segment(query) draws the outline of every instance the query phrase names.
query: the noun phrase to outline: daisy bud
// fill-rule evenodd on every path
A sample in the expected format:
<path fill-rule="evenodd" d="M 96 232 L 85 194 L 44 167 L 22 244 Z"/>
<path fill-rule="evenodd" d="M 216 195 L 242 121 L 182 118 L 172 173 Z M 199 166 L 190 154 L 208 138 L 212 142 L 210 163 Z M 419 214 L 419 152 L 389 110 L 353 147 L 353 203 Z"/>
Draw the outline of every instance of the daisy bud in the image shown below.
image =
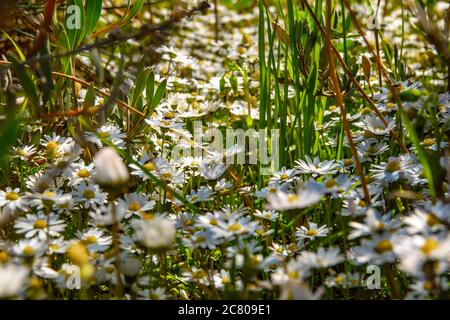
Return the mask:
<path fill-rule="evenodd" d="M 130 257 L 124 260 L 122 260 L 121 267 L 122 273 L 127 277 L 132 278 L 138 275 L 140 271 L 141 266 L 141 262 L 139 259 Z"/>
<path fill-rule="evenodd" d="M 97 183 L 102 186 L 115 186 L 124 185 L 129 179 L 129 174 L 127 169 L 123 161 L 114 149 L 109 147 L 105 147 L 96 154 L 94 158 L 94 162 L 96 170 L 95 173 L 94 178 Z"/>
<path fill-rule="evenodd" d="M 137 231 L 137 237 L 141 243 L 141 244 L 150 249 L 158 251 L 163 251 L 170 248 L 175 238 L 176 234 L 176 230 L 173 223 L 169 220 L 165 218 L 156 218 L 152 220 L 145 220 L 141 222 Z"/>

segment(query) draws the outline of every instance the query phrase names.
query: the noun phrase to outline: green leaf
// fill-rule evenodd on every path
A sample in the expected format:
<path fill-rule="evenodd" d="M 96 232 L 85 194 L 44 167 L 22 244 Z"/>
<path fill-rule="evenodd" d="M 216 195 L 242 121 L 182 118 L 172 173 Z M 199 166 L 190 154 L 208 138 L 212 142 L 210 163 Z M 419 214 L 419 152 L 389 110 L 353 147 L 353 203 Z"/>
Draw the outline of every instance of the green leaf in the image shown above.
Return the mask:
<path fill-rule="evenodd" d="M 130 10 L 130 0 L 129 1 L 129 12 L 127 16 L 125 17 L 124 22 L 125 23 L 129 21 L 138 14 L 141 10 L 143 6 L 144 0 L 136 0 Z"/>
<path fill-rule="evenodd" d="M 100 0 L 88 0 L 86 4 L 86 35 L 90 35 L 93 32 L 100 17 L 102 8 L 102 1 Z"/>
<path fill-rule="evenodd" d="M 5 31 L 3 31 L 3 35 L 12 43 L 18 54 L 22 62 L 26 60 L 26 58 L 20 47 L 18 45 Z"/>
<path fill-rule="evenodd" d="M 8 114 L 6 119 L 0 122 L 0 150 L 3 150 L 0 153 L 0 169 L 2 169 L 6 158 L 9 153 L 9 151 L 15 143 L 20 132 L 20 127 L 21 121 L 20 117 L 17 117 L 16 114 L 15 96 L 8 92 L 8 104 L 7 108 Z"/>
<path fill-rule="evenodd" d="M 154 78 L 154 73 L 152 72 L 151 71 L 147 78 L 146 93 L 146 95 L 147 105 L 151 107 L 152 103 L 154 95 L 154 87 L 155 83 Z"/>
<path fill-rule="evenodd" d="M 19 80 L 26 96 L 28 100 L 32 106 L 34 113 L 37 114 L 39 109 L 39 100 L 36 87 L 32 79 L 28 75 L 24 67 L 20 64 L 19 64 L 15 58 L 11 57 L 13 70 L 15 71 L 15 74 Z"/>
<path fill-rule="evenodd" d="M 167 83 L 167 80 L 163 80 L 159 85 L 155 93 L 152 103 L 152 112 L 160 102 L 165 92 Z"/>
<path fill-rule="evenodd" d="M 144 70 L 138 74 L 135 81 L 134 86 L 134 90 L 132 91 L 130 99 L 132 108 L 133 107 L 134 109 L 136 105 L 138 100 L 143 92 L 146 86 L 146 80 L 148 76 L 149 71 L 148 70 Z"/>
<path fill-rule="evenodd" d="M 92 83 L 87 90 L 83 104 L 84 109 L 85 108 L 87 108 L 91 107 L 95 105 L 95 91 L 94 86 Z"/>

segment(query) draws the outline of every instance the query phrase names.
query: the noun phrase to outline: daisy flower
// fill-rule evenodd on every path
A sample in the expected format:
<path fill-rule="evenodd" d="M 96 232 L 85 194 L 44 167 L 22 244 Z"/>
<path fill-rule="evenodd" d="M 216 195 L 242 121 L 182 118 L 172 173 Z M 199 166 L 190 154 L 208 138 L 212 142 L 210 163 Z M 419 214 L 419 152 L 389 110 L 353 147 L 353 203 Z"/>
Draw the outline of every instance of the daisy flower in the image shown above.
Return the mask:
<path fill-rule="evenodd" d="M 29 274 L 29 269 L 21 265 L 9 264 L 4 265 L 0 265 L 0 298 L 3 299 L 12 298 L 20 293 L 25 288 L 26 284 Z"/>
<path fill-rule="evenodd" d="M 397 229 L 400 225 L 400 220 L 393 218 L 391 214 L 381 215 L 379 212 L 372 208 L 368 208 L 366 211 L 366 215 L 363 223 L 355 222 L 353 221 L 348 224 L 354 229 L 350 233 L 348 237 L 350 239 L 355 239 L 363 236 L 367 236 L 376 233 L 391 232 Z"/>
<path fill-rule="evenodd" d="M 200 248 L 212 250 L 215 249 L 219 242 L 218 242 L 216 237 L 214 233 L 208 230 L 206 231 L 198 231 L 196 232 L 188 238 L 184 238 L 183 240 L 184 244 L 192 248 L 193 249 Z"/>
<path fill-rule="evenodd" d="M 385 263 L 391 263 L 395 261 L 396 257 L 394 251 L 394 247 L 397 243 L 397 240 L 395 236 L 389 233 L 384 233 L 380 235 L 376 233 L 372 239 L 363 239 L 360 246 L 355 246 L 350 249 L 350 254 L 357 263 L 361 264 L 365 264 L 369 263 L 374 264 L 381 265 Z"/>
<path fill-rule="evenodd" d="M 322 193 L 316 190 L 312 189 L 298 189 L 297 193 L 287 193 L 280 191 L 273 193 L 269 194 L 267 198 L 268 202 L 267 209 L 272 210 L 285 210 L 300 209 L 308 207 L 317 203 L 321 200 Z"/>
<path fill-rule="evenodd" d="M 122 149 L 125 148 L 125 144 L 124 139 L 126 136 L 121 130 L 121 129 L 116 126 L 112 124 L 106 124 L 97 129 L 95 133 L 91 132 L 87 132 L 85 135 L 86 140 L 95 144 L 99 148 L 103 147 L 102 139 L 107 139 L 117 147 Z"/>
<path fill-rule="evenodd" d="M 328 234 L 329 230 L 326 225 L 323 225 L 319 227 L 316 223 L 310 222 L 308 226 L 308 228 L 304 226 L 302 226 L 298 228 L 295 234 L 297 238 L 297 239 L 301 240 L 306 239 L 313 240 L 317 237 L 326 237 Z"/>
<path fill-rule="evenodd" d="M 14 226 L 18 234 L 24 234 L 25 238 L 32 238 L 36 237 L 43 241 L 49 237 L 59 237 L 65 229 L 66 225 L 63 220 L 59 220 L 57 215 L 53 213 L 45 214 L 40 210 L 36 215 L 32 214 L 27 214 L 25 218 L 20 218 L 16 220 Z"/>
<path fill-rule="evenodd" d="M 82 232 L 78 231 L 76 235 L 79 240 L 84 244 L 85 244 L 88 249 L 93 252 L 103 252 L 108 249 L 112 242 L 112 236 L 105 236 L 104 231 L 100 229 L 96 228 L 92 228 Z"/>
<path fill-rule="evenodd" d="M 84 162 L 74 163 L 70 164 L 68 168 L 65 169 L 63 173 L 65 177 L 69 180 L 68 185 L 73 186 L 77 185 L 83 182 L 86 184 L 92 183 L 92 177 L 94 174 L 94 163 L 90 163 L 89 165 L 85 165 Z"/>
<path fill-rule="evenodd" d="M 27 202 L 25 198 L 20 195 L 20 193 L 19 188 L 11 189 L 13 188 L 8 187 L 4 190 L 6 191 L 0 190 L 0 205 L 4 210 L 8 210 L 10 212 L 14 213 L 20 210 L 25 211 L 27 206 Z"/>
<path fill-rule="evenodd" d="M 145 195 L 141 193 L 136 192 L 131 194 L 125 194 L 123 199 L 119 199 L 119 202 L 122 206 L 127 208 L 127 213 L 125 214 L 125 218 L 129 218 L 134 215 L 139 216 L 153 209 L 156 203 L 154 200 L 149 200 Z"/>
<path fill-rule="evenodd" d="M 28 146 L 19 147 L 15 147 L 14 150 L 14 156 L 15 158 L 19 158 L 20 160 L 25 161 L 30 160 L 36 152 L 37 151 L 35 146 L 31 145 Z"/>
<path fill-rule="evenodd" d="M 339 264 L 344 261 L 344 257 L 340 254 L 339 248 L 331 247 L 327 249 L 320 246 L 317 252 L 305 251 L 301 252 L 297 259 L 298 262 L 312 269 L 323 268 L 327 268 Z"/>
<path fill-rule="evenodd" d="M 259 211 L 261 210 L 257 210 L 254 212 L 254 216 L 259 218 L 271 221 L 275 221 L 278 219 L 279 215 L 279 214 L 277 211 L 273 210 L 267 210 Z"/>
<path fill-rule="evenodd" d="M 36 237 L 33 238 L 21 240 L 16 244 L 11 247 L 11 251 L 14 255 L 22 257 L 27 258 L 39 257 L 43 255 L 45 251 L 44 242 Z"/>
<path fill-rule="evenodd" d="M 310 157 L 306 155 L 306 161 L 302 160 L 296 160 L 297 167 L 296 168 L 299 173 L 310 174 L 314 177 L 327 174 L 332 174 L 336 172 L 339 164 L 332 160 L 321 162 L 317 156 L 313 162 Z"/>
<path fill-rule="evenodd" d="M 87 209 L 92 208 L 103 205 L 106 201 L 107 197 L 106 193 L 101 191 L 98 185 L 94 184 L 85 185 L 81 184 L 76 186 L 75 185 L 74 194 L 74 199 L 76 203 L 81 203 L 83 207 Z"/>
<path fill-rule="evenodd" d="M 373 134 L 379 136 L 383 136 L 387 134 L 393 129 L 395 128 L 395 121 L 390 119 L 387 117 L 385 117 L 387 124 L 386 126 L 379 117 L 375 115 L 369 114 L 364 116 L 362 123 L 361 122 L 360 127 Z"/>

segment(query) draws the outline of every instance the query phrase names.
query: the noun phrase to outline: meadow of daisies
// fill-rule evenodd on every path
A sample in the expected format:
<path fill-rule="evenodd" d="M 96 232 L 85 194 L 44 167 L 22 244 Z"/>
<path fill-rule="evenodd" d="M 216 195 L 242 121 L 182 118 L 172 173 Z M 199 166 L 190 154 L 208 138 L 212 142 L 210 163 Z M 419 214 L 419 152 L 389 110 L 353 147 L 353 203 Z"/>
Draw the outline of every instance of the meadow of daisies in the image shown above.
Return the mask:
<path fill-rule="evenodd" d="M 450 260 L 450 40 L 450 7 L 447 1 L 283 0 L 205 1 L 83 0 L 6 0 L 1 6 L 0 82 L 0 299 L 449 299 Z M 250 161 L 264 145 L 271 162 Z M 244 133 L 243 138 L 225 142 L 227 132 Z"/>

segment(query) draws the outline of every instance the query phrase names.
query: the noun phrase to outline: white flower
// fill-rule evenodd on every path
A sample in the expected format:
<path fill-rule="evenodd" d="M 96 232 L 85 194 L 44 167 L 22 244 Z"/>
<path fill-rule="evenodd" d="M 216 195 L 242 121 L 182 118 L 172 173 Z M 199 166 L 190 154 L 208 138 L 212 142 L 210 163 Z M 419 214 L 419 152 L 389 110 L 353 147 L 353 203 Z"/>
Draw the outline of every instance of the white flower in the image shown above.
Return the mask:
<path fill-rule="evenodd" d="M 124 218 L 128 218 L 134 215 L 138 216 L 144 213 L 153 209 L 155 205 L 155 200 L 148 200 L 147 196 L 143 194 L 135 192 L 131 194 L 125 194 L 123 199 L 119 199 L 119 203 L 127 208 L 127 212 Z"/>
<path fill-rule="evenodd" d="M 226 164 L 218 162 L 211 161 L 209 162 L 202 162 L 200 169 L 201 175 L 207 180 L 215 180 L 221 177 L 226 170 L 228 166 Z"/>
<path fill-rule="evenodd" d="M 143 220 L 137 225 L 136 236 L 139 242 L 148 248 L 156 250 L 164 250 L 170 248 L 175 238 L 176 234 L 176 230 L 174 225 L 171 221 L 166 218 L 158 217 L 152 220 Z"/>
<path fill-rule="evenodd" d="M 344 257 L 340 253 L 339 248 L 331 247 L 327 249 L 322 247 L 320 247 L 317 252 L 306 251 L 302 252 L 298 258 L 299 263 L 301 263 L 307 266 L 312 269 L 317 268 L 326 268 L 331 266 L 336 265 L 344 261 Z"/>
<path fill-rule="evenodd" d="M 103 252 L 111 245 L 112 241 L 112 236 L 105 236 L 103 230 L 96 228 L 92 228 L 83 232 L 78 232 L 77 237 L 86 245 L 88 249 L 94 252 Z"/>
<path fill-rule="evenodd" d="M 99 185 L 111 187 L 125 184 L 129 179 L 129 174 L 127 168 L 124 163 L 122 159 L 112 147 L 106 147 L 102 149 L 95 155 L 94 162 L 96 170 L 95 172 L 94 179 Z"/>
<path fill-rule="evenodd" d="M 319 202 L 322 195 L 319 191 L 312 189 L 306 189 L 304 190 L 298 189 L 297 193 L 286 193 L 281 191 L 277 191 L 274 193 L 270 193 L 267 198 L 269 202 L 266 209 L 283 210 L 300 209 L 308 207 Z"/>
<path fill-rule="evenodd" d="M 15 154 L 14 158 L 15 157 L 16 157 L 23 161 L 28 160 L 36 153 L 36 149 L 34 146 L 30 145 L 31 146 L 25 146 L 22 148 L 18 147 L 14 148 Z"/>
<path fill-rule="evenodd" d="M 101 206 L 106 202 L 107 194 L 101 191 L 98 185 L 94 184 L 88 185 L 82 184 L 78 184 L 74 190 L 75 201 L 82 204 L 84 208 L 92 208 L 96 206 Z"/>
<path fill-rule="evenodd" d="M 23 210 L 22 211 L 26 210 L 26 201 L 24 198 L 20 196 L 18 188 L 14 189 L 7 187 L 5 191 L 1 190 L 0 191 L 0 207 L 2 207 L 6 210 L 9 210 L 9 212 L 14 213 L 19 210 Z"/>
<path fill-rule="evenodd" d="M 384 135 L 388 133 L 393 129 L 395 128 L 395 121 L 385 117 L 387 123 L 387 127 L 378 116 L 369 114 L 364 117 L 363 122 L 361 125 L 361 127 L 373 134 L 378 135 Z"/>
<path fill-rule="evenodd" d="M 356 246 L 350 249 L 350 253 L 353 258 L 357 263 L 362 264 L 371 263 L 380 265 L 389 262 L 394 262 L 396 257 L 394 250 L 396 243 L 397 245 L 396 237 L 393 237 L 390 233 L 386 233 L 381 235 L 375 234 L 372 240 L 363 239 L 360 246 Z"/>
<path fill-rule="evenodd" d="M 126 136 L 119 128 L 112 124 L 108 124 L 101 127 L 97 129 L 96 133 L 88 132 L 85 135 L 86 140 L 96 144 L 99 148 L 103 146 L 102 139 L 107 139 L 111 141 L 116 147 L 120 148 L 124 148 L 125 144 L 123 140 Z"/>
<path fill-rule="evenodd" d="M 371 235 L 372 233 L 390 231 L 395 229 L 400 226 L 400 220 L 392 218 L 391 214 L 382 215 L 373 208 L 368 208 L 366 212 L 364 223 L 354 222 L 350 222 L 349 224 L 354 230 L 351 231 L 348 237 L 350 239 L 354 239 L 362 236 Z"/>
<path fill-rule="evenodd" d="M 299 239 L 308 239 L 313 240 L 317 237 L 326 237 L 329 231 L 329 230 L 326 225 L 324 225 L 318 228 L 318 226 L 316 223 L 310 222 L 308 228 L 304 227 L 306 226 L 301 226 L 301 227 L 297 229 L 296 236 Z"/>
<path fill-rule="evenodd" d="M 296 160 L 297 167 L 296 167 L 299 173 L 303 173 L 312 174 L 313 177 L 320 175 L 336 173 L 336 168 L 340 165 L 332 160 L 321 162 L 317 156 L 313 162 L 310 157 L 306 155 L 306 162 L 302 160 Z"/>
<path fill-rule="evenodd" d="M 4 266 L 0 265 L 0 298 L 10 298 L 18 294 L 24 287 L 26 283 L 28 276 L 29 272 L 27 268 L 21 265 L 8 264 Z"/>
<path fill-rule="evenodd" d="M 78 163 L 72 163 L 69 167 L 64 170 L 64 174 L 69 180 L 68 184 L 69 186 L 73 186 L 81 183 L 84 182 L 88 185 L 91 181 L 92 177 L 94 173 L 94 164 L 92 163 L 88 164 L 90 165 L 85 165 L 82 161 Z"/>
<path fill-rule="evenodd" d="M 15 228 L 19 234 L 24 234 L 26 238 L 32 238 L 36 236 L 41 240 L 47 239 L 47 236 L 54 237 L 59 237 L 60 233 L 64 231 L 66 225 L 63 220 L 59 220 L 57 216 L 53 213 L 50 213 L 47 217 L 43 212 L 39 211 L 37 215 L 31 214 L 27 214 L 26 218 L 20 218 L 15 221 Z"/>

